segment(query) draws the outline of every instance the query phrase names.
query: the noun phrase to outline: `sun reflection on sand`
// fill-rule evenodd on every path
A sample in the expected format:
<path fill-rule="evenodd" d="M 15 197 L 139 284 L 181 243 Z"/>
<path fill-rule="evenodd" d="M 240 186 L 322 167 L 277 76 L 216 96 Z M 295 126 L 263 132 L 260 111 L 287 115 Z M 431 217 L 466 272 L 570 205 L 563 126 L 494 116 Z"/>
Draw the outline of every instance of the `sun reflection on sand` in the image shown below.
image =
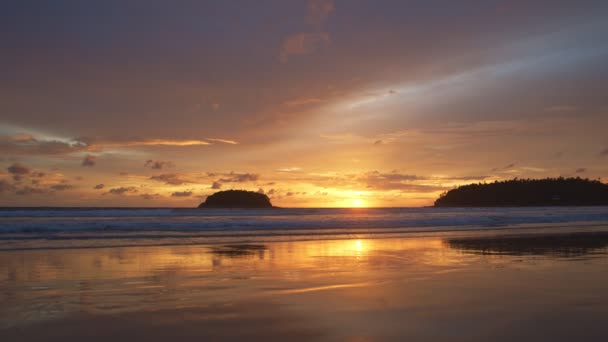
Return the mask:
<path fill-rule="evenodd" d="M 342 240 L 284 242 L 262 245 L 177 246 L 20 251 L 13 253 L 4 253 L 0 265 L 0 282 L 5 285 L 10 297 L 23 296 L 24 300 L 34 302 L 43 300 L 52 293 L 64 302 L 63 309 L 67 312 L 84 309 L 93 312 L 116 312 L 145 309 L 147 303 L 129 295 L 136 292 L 144 298 L 152 296 L 156 299 L 148 304 L 155 308 L 171 304 L 177 293 L 193 303 L 209 300 L 208 294 L 201 290 L 214 288 L 225 282 L 227 276 L 234 280 L 230 287 L 238 287 L 240 281 L 245 281 L 258 296 L 264 294 L 265 283 L 270 280 L 282 283 L 285 289 L 282 293 L 309 291 L 313 289 L 334 289 L 363 286 L 370 283 L 367 279 L 382 266 L 403 261 L 396 255 L 401 251 L 410 251 L 426 259 L 425 263 L 433 263 L 438 254 L 418 254 L 429 248 L 437 251 L 443 248 L 440 240 L 394 239 L 379 240 L 359 239 Z M 44 311 L 27 313 L 30 318 L 39 315 L 38 319 L 48 319 Z M 87 287 L 71 286 L 85 281 Z M 79 303 L 79 298 L 87 298 L 87 304 Z M 236 279 L 229 274 L 240 274 Z"/>
<path fill-rule="evenodd" d="M 294 314 L 319 322 L 334 322 L 333 331 L 348 333 L 360 326 L 380 334 L 404 328 L 397 322 L 408 319 L 424 327 L 426 316 L 441 309 L 447 315 L 479 315 L 488 304 L 506 315 L 534 310 L 545 305 L 554 305 L 553 296 L 573 292 L 588 293 L 589 298 L 602 295 L 608 276 L 604 271 L 606 250 L 604 242 L 591 244 L 586 239 L 569 240 L 568 252 L 582 241 L 589 254 L 585 263 L 563 263 L 566 254 L 558 258 L 550 253 L 538 253 L 529 249 L 535 240 L 508 240 L 510 247 L 518 243 L 517 255 L 475 253 L 474 248 L 484 250 L 495 245 L 502 246 L 506 240 L 468 240 L 437 237 L 374 239 L 357 238 L 340 240 L 275 242 L 269 243 L 212 245 L 50 250 L 25 250 L 0 254 L 0 297 L 4 303 L 0 310 L 0 329 L 87 317 L 114 317 L 118 315 L 147 315 L 152 325 L 165 312 L 187 318 L 184 322 L 197 321 L 211 329 L 220 322 L 241 325 L 243 317 L 282 317 Z M 560 280 L 568 278 L 580 279 L 574 285 Z M 564 239 L 554 239 L 558 246 L 563 251 Z M 415 308 L 426 315 L 408 315 Z M 537 289 L 552 288 L 539 297 Z M 551 250 L 551 243 L 544 243 L 543 250 Z M 326 329 L 322 323 L 314 328 Z M 596 297 L 597 304 L 605 299 Z M 469 303 L 485 303 L 476 306 Z"/>

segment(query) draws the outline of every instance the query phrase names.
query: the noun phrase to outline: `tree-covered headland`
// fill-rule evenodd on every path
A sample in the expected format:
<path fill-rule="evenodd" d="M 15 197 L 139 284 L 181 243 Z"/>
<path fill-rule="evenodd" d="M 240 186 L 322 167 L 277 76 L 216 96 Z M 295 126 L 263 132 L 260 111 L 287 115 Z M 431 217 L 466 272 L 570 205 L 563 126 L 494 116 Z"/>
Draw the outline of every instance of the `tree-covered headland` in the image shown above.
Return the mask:
<path fill-rule="evenodd" d="M 531 179 L 516 179 L 504 181 L 496 181 L 492 183 L 478 183 L 461 186 L 443 193 L 435 202 L 435 207 L 488 207 L 511 206 L 577 206 L 608 205 L 608 185 L 598 180 L 592 180 L 580 178 L 561 178 Z"/>

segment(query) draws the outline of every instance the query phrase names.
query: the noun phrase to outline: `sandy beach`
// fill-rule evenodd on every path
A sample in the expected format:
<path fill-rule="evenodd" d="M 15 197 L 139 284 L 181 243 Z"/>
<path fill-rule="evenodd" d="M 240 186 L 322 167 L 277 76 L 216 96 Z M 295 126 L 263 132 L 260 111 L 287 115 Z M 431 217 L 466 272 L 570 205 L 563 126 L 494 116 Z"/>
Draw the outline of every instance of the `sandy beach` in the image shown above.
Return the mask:
<path fill-rule="evenodd" d="M 352 239 L 204 245 L 18 250 L 0 252 L 0 322 L 0 338 L 4 341 L 51 341 L 84 340 L 90 341 L 247 340 L 349 341 L 404 340 L 425 341 L 600 340 L 604 334 L 608 303 L 605 287 L 608 282 L 608 227 L 597 227 L 591 232 L 565 233 L 561 230 L 480 232 L 476 233 L 431 233 L 426 236 L 374 239 Z"/>

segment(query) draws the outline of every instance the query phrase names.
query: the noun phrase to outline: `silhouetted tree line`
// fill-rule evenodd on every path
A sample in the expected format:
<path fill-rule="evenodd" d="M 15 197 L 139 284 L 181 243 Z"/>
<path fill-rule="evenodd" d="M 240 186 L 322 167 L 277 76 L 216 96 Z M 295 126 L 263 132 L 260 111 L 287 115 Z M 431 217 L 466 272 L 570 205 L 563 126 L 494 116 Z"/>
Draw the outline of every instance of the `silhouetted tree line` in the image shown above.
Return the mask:
<path fill-rule="evenodd" d="M 239 190 L 227 190 L 223 191 L 217 192 L 207 197 L 206 201 L 200 204 L 198 208 L 271 208 L 273 207 L 267 195 L 251 191 Z"/>
<path fill-rule="evenodd" d="M 530 179 L 516 179 L 505 181 L 496 181 L 492 183 L 480 183 L 461 186 L 444 193 L 435 201 L 435 207 L 477 207 L 512 206 L 571 206 L 594 205 L 608 205 L 608 185 L 598 180 L 583 179 L 579 177 L 575 178 L 562 178 Z"/>
<path fill-rule="evenodd" d="M 601 250 L 605 249 L 608 245 L 608 232 L 575 232 L 577 233 L 555 234 L 548 234 L 524 236 L 469 237 L 448 239 L 444 240 L 444 244 L 451 248 L 460 250 L 467 253 L 476 254 L 527 255 L 550 255 L 558 257 L 572 257 L 581 256 Z"/>

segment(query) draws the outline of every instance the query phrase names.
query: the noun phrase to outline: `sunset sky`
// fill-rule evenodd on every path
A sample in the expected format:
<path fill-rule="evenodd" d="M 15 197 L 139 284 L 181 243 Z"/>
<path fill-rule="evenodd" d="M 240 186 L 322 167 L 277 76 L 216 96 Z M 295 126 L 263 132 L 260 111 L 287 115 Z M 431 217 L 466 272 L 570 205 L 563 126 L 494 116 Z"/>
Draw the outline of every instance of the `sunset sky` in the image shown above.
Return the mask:
<path fill-rule="evenodd" d="M 260 1 L 29 1 L 3 1 L 0 12 L 0 206 L 195 206 L 211 193 L 227 189 L 243 189 L 265 192 L 275 205 L 290 207 L 400 206 L 429 206 L 440 193 L 461 184 L 508 179 L 570 176 L 608 179 L 608 1 L 362 1 L 356 0 Z"/>

